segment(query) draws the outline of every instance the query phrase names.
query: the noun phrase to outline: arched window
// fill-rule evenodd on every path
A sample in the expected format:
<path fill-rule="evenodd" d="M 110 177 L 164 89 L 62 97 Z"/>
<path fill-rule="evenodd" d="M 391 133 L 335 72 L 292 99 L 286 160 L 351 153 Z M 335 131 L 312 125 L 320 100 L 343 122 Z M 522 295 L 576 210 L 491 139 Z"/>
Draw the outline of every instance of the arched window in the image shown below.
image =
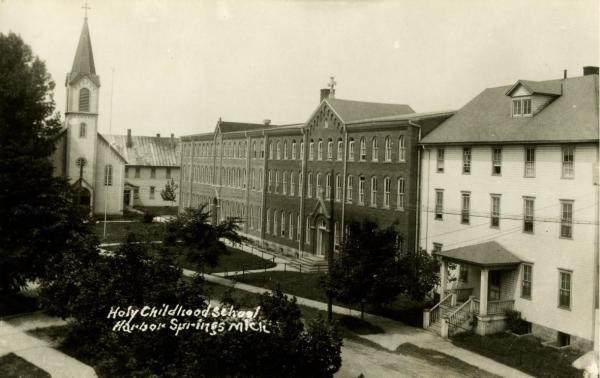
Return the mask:
<path fill-rule="evenodd" d="M 283 211 L 281 212 L 280 223 L 281 224 L 280 231 L 280 236 L 283 237 L 285 236 L 286 230 L 286 219 L 285 212 Z"/>
<path fill-rule="evenodd" d="M 267 192 L 269 192 L 269 194 L 272 190 L 272 170 L 268 170 L 268 181 Z"/>
<path fill-rule="evenodd" d="M 314 142 L 315 141 L 311 140 L 309 146 L 309 160 L 314 160 Z"/>
<path fill-rule="evenodd" d="M 348 175 L 347 178 L 346 197 L 346 202 L 348 203 L 352 203 L 353 199 L 353 177 L 352 175 Z"/>
<path fill-rule="evenodd" d="M 256 188 L 256 180 L 257 180 L 256 176 L 256 172 L 253 167 L 250 172 L 251 172 L 251 190 L 255 190 Z"/>
<path fill-rule="evenodd" d="M 342 161 L 343 159 L 343 142 L 341 138 L 337 140 L 337 159 L 338 161 Z"/>
<path fill-rule="evenodd" d="M 387 162 L 391 161 L 392 157 L 392 145 L 391 140 L 389 136 L 386 136 L 385 141 L 385 161 Z"/>
<path fill-rule="evenodd" d="M 371 181 L 371 206 L 377 207 L 377 197 L 378 185 L 378 181 L 376 176 L 372 176 Z"/>
<path fill-rule="evenodd" d="M 354 154 L 355 156 L 354 147 L 354 142 L 353 138 L 351 138 L 348 143 L 348 161 L 354 161 Z"/>
<path fill-rule="evenodd" d="M 242 171 L 242 181 L 241 186 L 242 188 L 246 188 L 246 183 L 247 179 L 246 175 L 246 171 L 245 167 Z"/>
<path fill-rule="evenodd" d="M 323 160 L 323 141 L 320 139 L 319 138 L 318 145 L 318 160 Z"/>
<path fill-rule="evenodd" d="M 364 205 L 365 203 L 365 185 L 366 187 L 365 178 L 361 176 L 359 178 L 359 193 L 358 204 L 360 205 Z"/>
<path fill-rule="evenodd" d="M 308 246 L 310 244 L 311 234 L 310 221 L 310 217 L 307 217 L 306 220 L 306 225 L 305 238 L 305 242 Z"/>
<path fill-rule="evenodd" d="M 329 160 L 333 160 L 333 143 L 332 139 L 330 139 L 328 140 L 327 149 L 327 159 Z"/>
<path fill-rule="evenodd" d="M 298 213 L 297 218 L 296 236 L 296 238 L 295 240 L 299 241 L 301 237 L 301 229 L 302 227 L 300 215 Z"/>
<path fill-rule="evenodd" d="M 279 191 L 279 174 L 278 170 L 275 170 L 275 186 L 274 193 L 278 193 Z"/>
<path fill-rule="evenodd" d="M 287 189 L 288 177 L 288 173 L 289 172 L 285 171 L 283 173 L 283 179 L 282 194 L 285 195 L 287 194 Z"/>
<path fill-rule="evenodd" d="M 254 229 L 254 220 L 255 222 L 254 215 L 254 211 L 253 206 L 250 206 L 249 211 L 249 227 L 250 229 Z"/>
<path fill-rule="evenodd" d="M 256 141 L 253 141 L 252 147 L 253 153 L 253 158 L 257 158 L 258 154 L 257 156 L 257 150 Z"/>
<path fill-rule="evenodd" d="M 288 148 L 287 141 L 284 141 L 283 150 L 283 159 L 286 160 L 288 159 Z"/>
<path fill-rule="evenodd" d="M 292 160 L 296 160 L 296 141 L 294 140 L 292 141 L 291 150 L 291 158 Z"/>
<path fill-rule="evenodd" d="M 86 125 L 85 123 L 81 123 L 80 125 L 79 132 L 79 137 L 82 138 L 86 138 Z"/>
<path fill-rule="evenodd" d="M 267 207 L 266 214 L 266 231 L 265 229 L 266 234 L 270 234 L 271 228 L 271 210 L 268 208 Z"/>
<path fill-rule="evenodd" d="M 294 196 L 295 194 L 295 174 L 292 170 L 290 173 L 290 196 Z"/>
<path fill-rule="evenodd" d="M 403 210 L 404 208 L 405 194 L 405 187 L 404 178 L 400 177 L 397 181 L 397 203 L 396 205 L 398 210 Z"/>
<path fill-rule="evenodd" d="M 276 159 L 279 160 L 281 159 L 281 142 L 278 141 L 276 147 L 277 145 L 276 149 L 277 147 L 276 155 Z"/>
<path fill-rule="evenodd" d="M 278 212 L 279 211 L 275 210 L 273 212 L 273 235 L 277 236 L 278 234 Z"/>
<path fill-rule="evenodd" d="M 89 112 L 90 108 L 90 93 L 89 89 L 85 88 L 81 88 L 79 91 L 79 106 L 78 108 L 80 112 Z"/>
<path fill-rule="evenodd" d="M 289 215 L 289 224 L 288 231 L 289 239 L 292 240 L 293 240 L 294 234 L 294 216 L 292 212 L 290 212 Z"/>
<path fill-rule="evenodd" d="M 258 182 L 257 187 L 260 192 L 262 190 L 263 176 L 263 170 L 261 169 L 259 169 L 258 174 Z"/>
<path fill-rule="evenodd" d="M 264 141 L 261 140 L 260 143 L 260 156 L 261 158 L 265 158 L 265 150 Z"/>
<path fill-rule="evenodd" d="M 311 198 L 312 196 L 312 172 L 309 172 L 307 176 L 307 191 L 306 196 L 307 198 Z"/>
<path fill-rule="evenodd" d="M 362 137 L 360 141 L 360 161 L 366 161 L 367 152 L 366 145 L 366 141 L 364 137 Z"/>
<path fill-rule="evenodd" d="M 385 177 L 384 180 L 384 201 L 383 206 L 387 208 L 391 207 L 390 206 L 390 197 L 391 185 L 391 181 L 389 177 Z"/>
<path fill-rule="evenodd" d="M 326 199 L 330 199 L 331 195 L 331 187 L 332 189 L 331 182 L 332 178 L 330 173 L 328 173 L 326 177 L 325 197 Z"/>
<path fill-rule="evenodd" d="M 299 197 L 302 196 L 303 179 L 303 175 L 302 172 L 299 172 L 298 175 L 298 195 Z"/>
<path fill-rule="evenodd" d="M 374 137 L 372 141 L 372 161 L 378 161 L 378 141 L 377 137 Z"/>
<path fill-rule="evenodd" d="M 399 138 L 399 155 L 398 159 L 400 162 L 404 162 L 406 158 L 406 153 L 405 140 L 404 135 L 401 135 Z"/>
<path fill-rule="evenodd" d="M 300 159 L 303 159 L 304 157 L 305 148 L 304 147 L 304 143 L 302 140 L 300 143 Z"/>
<path fill-rule="evenodd" d="M 272 160 L 273 158 L 273 144 L 272 140 L 269 144 L 269 159 Z"/>
<path fill-rule="evenodd" d="M 112 178 L 113 172 L 112 165 L 109 164 L 105 166 L 104 185 L 107 186 L 112 186 Z"/>
<path fill-rule="evenodd" d="M 341 176 L 340 174 L 336 174 L 336 182 L 335 199 L 337 202 L 341 201 L 342 197 L 342 187 Z"/>
<path fill-rule="evenodd" d="M 321 173 L 317 173 L 316 178 L 316 197 L 320 198 L 321 196 L 322 198 L 322 177 Z"/>

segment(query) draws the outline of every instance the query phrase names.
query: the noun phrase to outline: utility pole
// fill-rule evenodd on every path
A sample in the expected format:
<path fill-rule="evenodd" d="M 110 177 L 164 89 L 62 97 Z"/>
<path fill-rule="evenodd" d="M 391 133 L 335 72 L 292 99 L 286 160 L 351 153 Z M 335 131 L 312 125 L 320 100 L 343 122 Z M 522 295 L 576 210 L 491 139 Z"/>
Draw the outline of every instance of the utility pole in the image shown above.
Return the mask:
<path fill-rule="evenodd" d="M 334 169 L 331 170 L 329 185 L 330 213 L 330 223 L 329 227 L 330 231 L 330 243 L 327 257 L 328 271 L 328 279 L 331 280 L 331 269 L 333 265 L 334 258 L 333 254 L 335 245 L 335 233 L 334 202 Z M 328 290 L 327 297 L 327 304 L 328 322 L 331 323 L 333 319 L 332 302 L 332 296 L 330 290 Z"/>

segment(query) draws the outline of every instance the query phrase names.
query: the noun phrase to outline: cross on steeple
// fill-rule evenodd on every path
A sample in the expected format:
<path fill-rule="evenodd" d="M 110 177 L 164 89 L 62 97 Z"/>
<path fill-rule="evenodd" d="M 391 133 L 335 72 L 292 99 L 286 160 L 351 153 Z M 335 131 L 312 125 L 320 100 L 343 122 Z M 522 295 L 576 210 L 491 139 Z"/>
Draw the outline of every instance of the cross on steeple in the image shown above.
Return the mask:
<path fill-rule="evenodd" d="M 337 84 L 337 83 L 332 75 L 328 84 L 328 86 L 330 89 L 330 98 L 334 98 L 335 96 L 335 87 Z"/>
<path fill-rule="evenodd" d="M 84 6 L 81 8 L 85 10 L 85 18 L 87 21 L 87 12 L 90 8 L 91 10 L 91 7 L 89 7 L 87 1 Z"/>

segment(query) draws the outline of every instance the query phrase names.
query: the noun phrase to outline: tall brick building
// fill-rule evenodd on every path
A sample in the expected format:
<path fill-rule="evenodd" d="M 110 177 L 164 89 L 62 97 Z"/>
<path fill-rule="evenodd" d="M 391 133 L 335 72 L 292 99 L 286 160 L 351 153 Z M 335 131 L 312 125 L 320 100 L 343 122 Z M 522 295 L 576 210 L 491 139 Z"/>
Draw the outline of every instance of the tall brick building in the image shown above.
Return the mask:
<path fill-rule="evenodd" d="M 394 226 L 400 235 L 399 244 L 403 250 L 415 249 L 419 160 L 417 144 L 421 138 L 450 116 L 453 112 L 417 113 L 408 105 L 373 103 L 335 99 L 334 90 L 322 89 L 320 104 L 305 123 L 273 126 L 268 120 L 261 124 L 227 122 L 219 120 L 213 133 L 182 136 L 181 208 L 207 205 L 222 219 L 230 215 L 244 219 L 243 232 L 269 249 L 295 256 L 309 254 L 325 257 L 330 248 L 332 236 L 337 250 L 344 225 L 353 220 L 371 219 L 383 227 Z"/>

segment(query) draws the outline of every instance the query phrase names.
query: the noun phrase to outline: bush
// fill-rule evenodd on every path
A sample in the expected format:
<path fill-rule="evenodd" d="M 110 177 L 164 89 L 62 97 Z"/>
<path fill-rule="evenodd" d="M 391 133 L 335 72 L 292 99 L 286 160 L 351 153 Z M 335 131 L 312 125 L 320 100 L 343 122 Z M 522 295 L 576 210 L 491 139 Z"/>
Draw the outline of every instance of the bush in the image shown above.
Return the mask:
<path fill-rule="evenodd" d="M 142 220 L 143 223 L 152 223 L 154 216 L 153 214 L 148 211 L 144 212 Z"/>
<path fill-rule="evenodd" d="M 516 334 L 521 335 L 529 333 L 530 331 L 529 323 L 522 318 L 521 317 L 521 313 L 518 311 L 512 310 L 508 310 L 505 312 L 506 318 L 506 323 L 508 330 Z"/>

